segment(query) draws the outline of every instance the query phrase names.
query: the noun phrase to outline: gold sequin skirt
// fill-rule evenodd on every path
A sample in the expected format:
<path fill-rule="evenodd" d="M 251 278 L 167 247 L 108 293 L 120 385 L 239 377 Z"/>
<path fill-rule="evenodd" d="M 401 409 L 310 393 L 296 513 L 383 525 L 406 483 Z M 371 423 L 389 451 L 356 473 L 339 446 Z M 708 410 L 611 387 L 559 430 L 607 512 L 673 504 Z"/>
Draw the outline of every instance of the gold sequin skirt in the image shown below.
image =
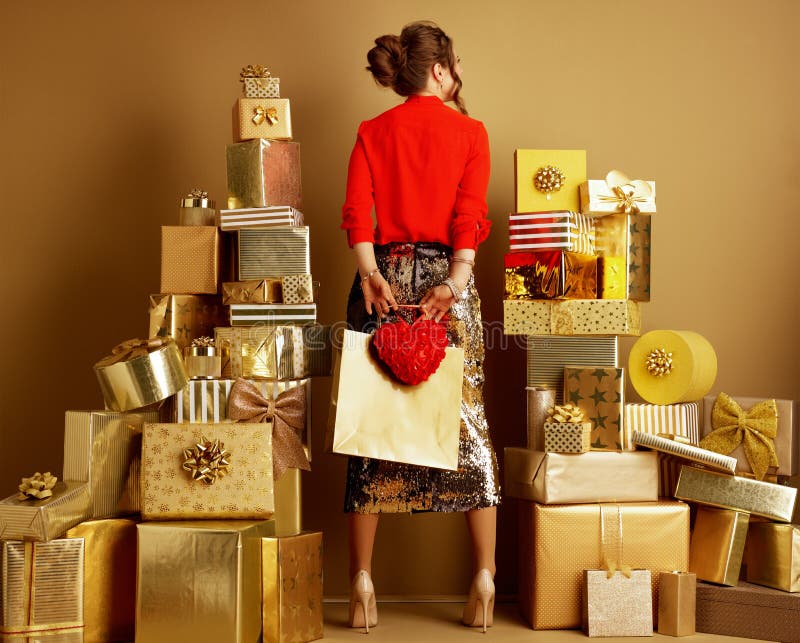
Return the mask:
<path fill-rule="evenodd" d="M 498 466 L 485 415 L 482 388 L 484 380 L 483 366 L 484 348 L 479 296 L 471 277 L 466 298 L 454 304 L 450 309 L 447 330 L 449 345 L 464 348 L 465 364 L 462 397 L 458 469 L 453 471 L 359 457 L 349 457 L 345 498 L 345 511 L 363 513 L 414 512 L 430 511 L 455 512 L 498 505 L 500 498 Z M 389 283 L 398 304 L 417 304 L 430 288 L 441 283 L 448 275 L 451 249 L 439 243 L 391 243 L 375 246 L 377 265 Z M 358 273 L 348 299 L 348 323 L 352 329 L 370 333 L 376 326 L 376 318 L 366 314 Z M 397 314 L 402 315 L 410 322 L 420 313 L 415 309 L 401 309 Z M 393 312 L 385 321 L 392 321 Z"/>

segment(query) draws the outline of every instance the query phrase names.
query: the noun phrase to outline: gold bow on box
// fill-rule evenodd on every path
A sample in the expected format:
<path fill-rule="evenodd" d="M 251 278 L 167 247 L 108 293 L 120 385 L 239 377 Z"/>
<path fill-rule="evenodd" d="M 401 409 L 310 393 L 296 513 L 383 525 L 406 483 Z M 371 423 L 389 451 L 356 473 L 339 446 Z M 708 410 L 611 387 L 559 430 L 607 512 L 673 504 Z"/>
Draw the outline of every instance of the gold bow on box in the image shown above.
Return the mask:
<path fill-rule="evenodd" d="M 278 122 L 279 119 L 278 114 L 278 110 L 274 107 L 270 107 L 266 108 L 259 105 L 254 108 L 254 116 L 252 117 L 252 121 L 255 125 L 259 125 L 266 121 L 271 126 Z"/>
<path fill-rule="evenodd" d="M 49 472 L 43 473 L 36 472 L 32 476 L 22 478 L 18 488 L 20 493 L 18 494 L 17 499 L 22 500 L 40 500 L 48 498 L 53 495 L 52 490 L 58 479 Z"/>
<path fill-rule="evenodd" d="M 700 447 L 725 455 L 729 454 L 742 444 L 746 458 L 757 480 L 763 480 L 769 467 L 780 467 L 774 443 L 778 428 L 778 414 L 775 399 L 761 401 L 745 412 L 737 402 L 725 393 L 720 393 L 714 404 L 712 412 L 712 431 L 700 443 Z"/>
<path fill-rule="evenodd" d="M 270 399 L 263 396 L 256 386 L 245 379 L 239 377 L 231 388 L 228 400 L 228 417 L 233 420 L 252 423 L 271 421 L 273 425 L 272 441 L 273 455 L 273 475 L 275 480 L 279 479 L 287 468 L 296 468 L 310 471 L 310 464 L 304 450 L 300 437 L 305 429 L 306 417 L 306 390 L 304 385 L 287 389 L 278 395 L 276 399 Z"/>
<path fill-rule="evenodd" d="M 244 82 L 246 78 L 268 78 L 271 76 L 271 72 L 263 65 L 248 65 L 243 67 L 240 73 L 240 82 Z"/>
<path fill-rule="evenodd" d="M 191 473 L 192 480 L 201 482 L 208 485 L 212 485 L 219 479 L 227 475 L 230 464 L 231 453 L 224 449 L 224 444 L 218 439 L 211 441 L 202 436 L 200 442 L 189 448 L 183 450 L 184 460 L 182 468 Z"/>
<path fill-rule="evenodd" d="M 639 204 L 647 201 L 653 197 L 653 191 L 651 185 L 645 180 L 631 180 L 623 173 L 613 169 L 607 175 L 605 180 L 611 195 L 599 195 L 600 201 L 616 203 L 616 211 L 636 214 L 640 212 Z"/>
<path fill-rule="evenodd" d="M 566 404 L 562 405 L 556 405 L 548 410 L 548 421 L 556 423 L 581 423 L 585 422 L 585 414 L 584 410 L 573 404 Z"/>
<path fill-rule="evenodd" d="M 151 352 L 164 346 L 172 339 L 155 337 L 147 339 L 132 339 L 122 342 L 113 348 L 111 354 L 105 357 L 96 363 L 95 367 L 107 367 L 120 362 L 129 361 L 138 357 L 146 356 Z"/>

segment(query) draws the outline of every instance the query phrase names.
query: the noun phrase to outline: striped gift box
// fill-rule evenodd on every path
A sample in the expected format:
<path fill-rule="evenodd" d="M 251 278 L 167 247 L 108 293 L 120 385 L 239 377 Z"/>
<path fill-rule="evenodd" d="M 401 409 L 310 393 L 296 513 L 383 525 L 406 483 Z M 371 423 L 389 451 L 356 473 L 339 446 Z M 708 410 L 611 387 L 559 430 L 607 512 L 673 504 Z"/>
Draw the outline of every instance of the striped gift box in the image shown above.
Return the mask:
<path fill-rule="evenodd" d="M 248 326 L 258 324 L 280 325 L 303 324 L 313 324 L 316 320 L 316 304 L 230 304 L 230 320 L 231 326 Z"/>
<path fill-rule="evenodd" d="M 541 249 L 563 249 L 584 254 L 595 254 L 595 233 L 593 220 L 585 215 L 568 211 L 517 213 L 509 215 L 509 239 L 511 252 Z"/>
<path fill-rule="evenodd" d="M 303 213 L 290 206 L 271 206 L 260 208 L 248 208 L 229 210 L 221 210 L 219 214 L 219 226 L 222 231 L 233 231 L 245 228 L 259 228 L 281 226 L 291 226 L 298 227 L 304 224 Z"/>
<path fill-rule="evenodd" d="M 583 337 L 555 336 L 527 336 L 527 385 L 555 390 L 557 403 L 563 399 L 564 367 L 618 367 L 618 337 L 614 336 Z"/>
<path fill-rule="evenodd" d="M 629 403 L 625 405 L 625 430 L 629 440 L 635 431 L 652 435 L 665 434 L 680 436 L 688 439 L 691 444 L 697 445 L 699 441 L 699 404 L 694 402 L 680 404 L 664 405 Z"/>
<path fill-rule="evenodd" d="M 238 230 L 238 280 L 260 279 L 295 274 L 310 274 L 309 230 L 308 226 L 292 227 L 281 226 L 266 228 L 246 228 Z"/>

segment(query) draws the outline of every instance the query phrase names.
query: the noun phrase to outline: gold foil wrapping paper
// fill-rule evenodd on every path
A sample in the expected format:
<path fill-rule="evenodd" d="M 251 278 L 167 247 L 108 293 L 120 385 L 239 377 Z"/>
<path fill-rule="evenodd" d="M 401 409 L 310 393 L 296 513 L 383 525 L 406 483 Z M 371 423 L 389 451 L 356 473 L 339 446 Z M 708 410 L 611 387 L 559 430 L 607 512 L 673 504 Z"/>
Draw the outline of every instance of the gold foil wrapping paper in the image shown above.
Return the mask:
<path fill-rule="evenodd" d="M 251 326 L 260 324 L 273 325 L 301 325 L 312 324 L 316 322 L 317 313 L 316 304 L 230 304 L 230 320 L 231 326 Z"/>
<path fill-rule="evenodd" d="M 276 226 L 304 226 L 304 217 L 303 213 L 290 206 L 282 205 L 280 206 L 271 206 L 225 210 L 220 211 L 219 218 L 219 223 L 221 231 L 233 231 L 245 228 L 260 228 Z"/>
<path fill-rule="evenodd" d="M 290 535 L 299 533 L 302 529 L 302 481 L 300 469 L 290 468 L 285 471 L 275 483 L 274 495 L 275 511 L 272 518 L 275 524 L 276 533 L 283 535 Z"/>
<path fill-rule="evenodd" d="M 579 187 L 586 179 L 586 150 L 546 150 L 516 149 L 515 154 L 515 212 L 537 212 L 558 210 L 579 211 Z M 534 176 L 539 169 L 548 165 L 556 167 L 564 174 L 565 179 L 561 189 L 548 195 L 537 190 L 534 185 Z"/>
<path fill-rule="evenodd" d="M 688 466 L 682 466 L 677 488 L 674 494 L 676 498 L 720 508 L 746 512 L 779 522 L 789 522 L 792 518 L 796 498 L 797 490 L 791 487 L 757 481 L 746 478 L 721 474 Z"/>
<path fill-rule="evenodd" d="M 188 381 L 181 355 L 175 342 L 168 341 L 163 345 L 153 350 L 146 355 L 137 356 L 105 366 L 99 361 L 94 368 L 106 405 L 109 410 L 122 412 L 141 408 L 161 401 L 177 393 Z"/>
<path fill-rule="evenodd" d="M 220 242 L 218 228 L 214 226 L 162 226 L 161 241 L 161 282 L 160 289 L 162 293 L 177 294 L 214 294 L 218 293 L 221 261 L 220 256 Z"/>
<path fill-rule="evenodd" d="M 83 643 L 101 643 L 113 641 L 132 641 L 134 636 L 136 593 L 136 577 L 137 519 L 108 519 L 84 522 L 68 531 L 67 538 L 82 538 L 85 544 L 83 597 L 84 601 L 83 608 L 85 624 Z"/>
<path fill-rule="evenodd" d="M 653 636 L 653 622 L 651 574 L 650 570 L 632 570 L 629 577 L 618 571 L 609 576 L 606 570 L 584 570 L 582 593 L 583 632 L 590 637 Z"/>
<path fill-rule="evenodd" d="M 601 299 L 629 299 L 639 301 L 650 301 L 651 251 L 651 215 L 617 213 L 594 219 L 596 240 L 597 262 L 597 297 Z"/>
<path fill-rule="evenodd" d="M 222 304 L 227 305 L 240 303 L 244 304 L 281 303 L 283 299 L 281 278 L 270 278 L 233 282 L 227 282 L 222 284 Z M 222 322 L 216 325 L 221 326 Z"/>
<path fill-rule="evenodd" d="M 197 521 L 158 523 L 143 523 L 138 526 L 136 629 L 136 643 L 163 643 L 167 641 L 191 641 L 199 637 L 215 643 L 252 643 L 258 640 L 262 626 L 261 603 L 261 538 L 275 534 L 274 521 Z"/>
<path fill-rule="evenodd" d="M 216 328 L 214 333 L 217 347 L 222 356 L 222 378 L 272 379 L 281 380 L 298 379 L 316 375 L 323 376 L 331 374 L 332 348 L 331 327 L 318 325 L 300 326 L 264 326 Z"/>
<path fill-rule="evenodd" d="M 142 519 L 149 520 L 203 519 L 226 518 L 255 519 L 270 517 L 274 511 L 274 489 L 272 455 L 272 423 L 209 424 L 144 424 L 142 447 L 142 510 Z M 231 453 L 228 474 L 210 485 L 192 479 L 189 472 L 183 470 L 184 450 L 206 440 L 217 440 Z"/>
<path fill-rule="evenodd" d="M 461 419 L 461 398 L 464 367 L 464 349 L 449 347 L 445 349 L 446 355 L 435 372 L 424 382 L 415 386 L 402 385 L 390 377 L 370 353 L 370 335 L 345 329 L 341 350 L 337 352 L 331 391 L 331 399 L 325 443 L 326 450 L 337 453 L 453 470 L 457 470 Z"/>
<path fill-rule="evenodd" d="M 262 573 L 263 643 L 306 643 L 323 637 L 323 587 L 322 564 L 323 538 L 322 532 L 306 532 L 294 536 L 282 537 L 275 536 L 262 539 Z"/>
<path fill-rule="evenodd" d="M 504 463 L 505 481 L 505 495 L 550 505 L 559 504 L 578 504 L 598 502 L 637 502 L 656 501 L 658 497 L 658 480 L 657 459 L 655 454 L 642 452 L 606 452 L 594 451 L 582 454 L 545 453 L 516 447 L 506 447 Z"/>
<path fill-rule="evenodd" d="M 658 634 L 677 637 L 690 636 L 695 635 L 696 575 L 692 573 L 676 572 L 659 572 Z"/>
<path fill-rule="evenodd" d="M 699 404 L 695 402 L 678 404 L 664 405 L 629 403 L 625 404 L 625 420 L 624 425 L 627 438 L 630 441 L 634 432 L 644 433 L 654 435 L 664 434 L 678 436 L 686 439 L 691 445 L 697 445 L 699 441 Z"/>
<path fill-rule="evenodd" d="M 521 300 L 507 299 L 503 301 L 504 313 L 504 333 L 508 335 L 625 335 L 636 336 L 641 333 L 641 315 L 639 305 L 636 301 L 620 300 L 576 299 L 572 300 Z"/>
<path fill-rule="evenodd" d="M 40 543 L 3 540 L 0 544 L 0 608 L 0 638 L 65 633 L 83 628 L 84 542 L 82 538 L 69 538 Z"/>
<path fill-rule="evenodd" d="M 795 410 L 795 404 L 794 400 L 775 399 L 778 411 L 778 430 L 774 441 L 775 449 L 780 465 L 777 470 L 772 469 L 771 472 L 784 476 L 800 475 L 800 427 Z M 701 437 L 708 435 L 712 430 L 711 416 L 716 396 L 706 396 L 703 400 L 703 419 L 701 431 Z M 737 471 L 752 472 L 745 456 L 743 448 L 740 444 L 730 455 L 737 459 Z M 746 411 L 766 398 L 736 396 L 732 398 Z"/>
<path fill-rule="evenodd" d="M 581 624 L 581 588 L 584 570 L 601 568 L 600 504 L 544 505 L 523 501 L 520 505 L 519 530 L 519 600 L 522 613 L 534 629 L 556 629 L 579 628 Z M 625 564 L 633 568 L 651 570 L 654 607 L 658 600 L 658 570 L 687 571 L 689 555 L 689 506 L 672 500 L 655 502 L 620 504 Z"/>
<path fill-rule="evenodd" d="M 580 368 L 564 367 L 564 402 L 576 405 L 584 411 L 587 419 L 592 425 L 592 434 L 591 449 L 596 450 L 611 450 L 632 449 L 631 445 L 626 442 L 624 432 L 624 370 L 620 368 L 599 367 L 593 368 Z"/>
<path fill-rule="evenodd" d="M 239 98 L 233 110 L 234 140 L 243 141 L 254 139 L 285 140 L 292 140 L 292 128 L 290 102 L 288 98 L 245 98 Z"/>
<path fill-rule="evenodd" d="M 91 509 L 84 519 L 105 518 L 139 512 L 139 507 L 131 504 L 131 499 L 126 493 L 133 460 L 138 456 L 141 446 L 141 432 L 144 421 L 157 421 L 158 414 L 152 411 L 137 414 L 131 413 L 126 414 L 109 411 L 67 411 L 65 415 L 64 459 L 63 480 L 90 483 Z"/>
<path fill-rule="evenodd" d="M 560 250 L 542 250 L 537 252 L 509 253 L 505 255 L 505 298 L 510 300 L 563 299 L 594 299 L 597 295 L 597 257 L 590 255 L 586 255 Z"/>
<path fill-rule="evenodd" d="M 539 451 L 544 451 L 544 424 L 548 417 L 548 411 L 555 405 L 556 399 L 556 395 L 554 390 L 540 387 L 526 386 L 527 410 L 527 448 Z"/>
<path fill-rule="evenodd" d="M 227 311 L 223 308 L 218 295 L 186 295 L 152 294 L 150 298 L 148 313 L 149 317 L 149 330 L 148 337 L 172 337 L 181 350 L 190 345 L 192 340 L 205 336 L 211 336 L 215 327 L 227 324 Z"/>
<path fill-rule="evenodd" d="M 82 482 L 70 482 L 58 481 L 54 488 L 52 497 L 42 500 L 20 500 L 16 494 L 0 501 L 0 539 L 13 540 L 46 541 L 61 537 L 69 528 L 87 518 L 91 512 L 90 484 Z"/>
<path fill-rule="evenodd" d="M 238 241 L 237 270 L 239 280 L 247 280 L 267 278 L 278 278 L 291 274 L 310 274 L 309 226 L 298 227 L 278 227 L 237 230 Z"/>
<path fill-rule="evenodd" d="M 800 592 L 800 526 L 765 522 L 754 522 L 750 525 L 745 553 L 746 577 L 748 582 L 775 588 L 787 592 Z"/>
<path fill-rule="evenodd" d="M 300 151 L 300 143 L 259 139 L 255 139 L 250 141 L 228 145 L 226 149 L 227 169 L 228 209 L 236 209 L 287 205 L 302 211 Z"/>
<path fill-rule="evenodd" d="M 591 432 L 592 426 L 590 422 L 567 422 L 563 423 L 551 422 L 546 422 L 544 426 L 545 438 L 545 452 L 581 454 L 590 450 Z"/>
<path fill-rule="evenodd" d="M 608 215 L 618 213 L 624 209 L 625 205 L 613 191 L 606 180 L 587 180 L 579 186 L 580 211 L 586 215 L 597 217 L 604 217 Z M 645 181 L 649 187 L 649 194 L 645 195 L 633 190 L 631 184 L 624 189 L 628 193 L 632 192 L 635 199 L 633 203 L 639 212 L 648 215 L 656 213 L 656 186 L 655 181 Z"/>
<path fill-rule="evenodd" d="M 734 474 L 736 464 L 735 459 L 689 444 L 663 437 L 637 432 L 633 432 L 632 441 L 635 446 L 651 449 L 714 469 L 729 474 Z"/>
<path fill-rule="evenodd" d="M 690 559 L 689 568 L 691 572 L 695 573 L 698 579 L 724 585 L 733 586 L 737 585 L 740 573 L 748 530 L 749 514 L 733 510 L 721 509 L 699 506 L 695 517 L 690 546 Z"/>

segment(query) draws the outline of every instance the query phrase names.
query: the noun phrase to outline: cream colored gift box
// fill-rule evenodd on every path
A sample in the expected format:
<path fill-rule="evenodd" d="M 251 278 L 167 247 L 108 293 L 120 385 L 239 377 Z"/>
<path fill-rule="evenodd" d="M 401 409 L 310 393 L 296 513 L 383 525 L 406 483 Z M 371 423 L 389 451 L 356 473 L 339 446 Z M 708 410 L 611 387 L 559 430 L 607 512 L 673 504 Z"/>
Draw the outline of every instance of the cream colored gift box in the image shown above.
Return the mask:
<path fill-rule="evenodd" d="M 511 300 L 507 299 L 503 301 L 504 309 L 504 333 L 508 335 L 558 335 L 569 336 L 592 335 L 626 335 L 637 336 L 641 334 L 641 314 L 638 302 L 627 300 L 608 300 L 586 299 L 564 300 Z"/>
<path fill-rule="evenodd" d="M 292 131 L 290 103 L 288 98 L 240 98 L 234 108 L 234 139 L 240 141 L 253 139 L 292 140 Z"/>

